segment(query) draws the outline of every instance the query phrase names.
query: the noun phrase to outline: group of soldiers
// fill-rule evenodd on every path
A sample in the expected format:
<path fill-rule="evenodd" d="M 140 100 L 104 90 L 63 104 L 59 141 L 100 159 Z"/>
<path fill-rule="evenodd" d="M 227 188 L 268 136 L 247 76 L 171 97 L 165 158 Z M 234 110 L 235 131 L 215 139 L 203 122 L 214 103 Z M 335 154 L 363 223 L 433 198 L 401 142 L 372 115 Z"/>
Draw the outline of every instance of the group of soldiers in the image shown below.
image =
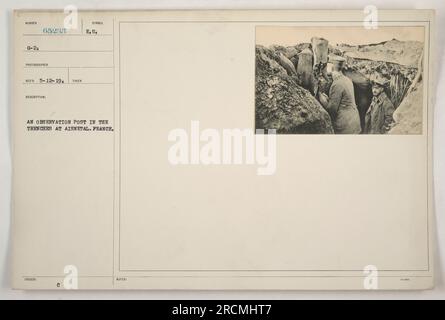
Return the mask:
<path fill-rule="evenodd" d="M 370 134 L 384 134 L 388 132 L 394 123 L 393 116 L 395 109 L 393 104 L 385 92 L 385 87 L 389 81 L 378 73 L 371 78 L 373 98 L 370 105 L 366 112 L 365 118 L 364 127 L 361 126 L 359 112 L 355 102 L 354 87 L 352 81 L 342 73 L 346 59 L 340 56 L 332 55 L 329 59 L 327 66 L 327 73 L 331 75 L 333 81 L 329 91 L 329 96 L 322 92 L 318 93 L 318 99 L 322 105 L 327 111 L 331 117 L 335 133 L 340 134 L 357 134 L 361 133 Z"/>

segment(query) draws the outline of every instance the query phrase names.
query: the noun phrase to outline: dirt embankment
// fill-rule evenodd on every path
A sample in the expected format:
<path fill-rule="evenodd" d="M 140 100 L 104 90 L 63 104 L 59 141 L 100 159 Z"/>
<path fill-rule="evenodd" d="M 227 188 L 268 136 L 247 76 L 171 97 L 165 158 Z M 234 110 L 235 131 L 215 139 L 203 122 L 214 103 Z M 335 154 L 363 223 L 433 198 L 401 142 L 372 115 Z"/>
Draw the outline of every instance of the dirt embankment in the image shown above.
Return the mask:
<path fill-rule="evenodd" d="M 256 51 L 256 95 L 255 99 L 256 107 L 256 129 L 276 129 L 278 133 L 299 133 L 304 134 L 333 133 L 332 123 L 328 114 L 310 92 L 302 87 L 298 83 L 298 78 L 294 64 L 282 53 L 261 46 L 257 46 Z"/>

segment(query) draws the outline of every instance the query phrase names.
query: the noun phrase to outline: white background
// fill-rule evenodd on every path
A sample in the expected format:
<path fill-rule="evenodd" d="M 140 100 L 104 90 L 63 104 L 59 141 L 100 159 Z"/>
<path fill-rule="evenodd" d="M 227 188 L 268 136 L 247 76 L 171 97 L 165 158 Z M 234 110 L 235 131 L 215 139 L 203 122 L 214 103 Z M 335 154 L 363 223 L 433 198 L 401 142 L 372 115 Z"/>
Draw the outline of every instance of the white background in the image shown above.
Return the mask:
<path fill-rule="evenodd" d="M 334 1 L 324 0 L 306 0 L 302 1 L 280 0 L 271 1 L 259 0 L 255 1 L 243 0 L 214 1 L 204 0 L 153 0 L 149 1 L 139 0 L 78 1 L 44 0 L 37 1 L 25 0 L 1 0 L 0 5 L 1 23 L 0 42 L 0 123 L 0 299 L 96 299 L 103 298 L 115 299 L 120 298 L 147 299 L 317 299 L 375 299 L 379 298 L 416 299 L 445 299 L 445 286 L 444 282 L 445 270 L 445 196 L 445 153 L 443 147 L 445 143 L 445 113 L 443 107 L 445 103 L 443 92 L 445 77 L 443 69 L 444 57 L 444 40 L 445 2 L 441 0 L 392 0 L 356 1 L 338 0 Z M 95 291 L 88 292 L 82 291 L 15 291 L 10 289 L 10 261 L 11 169 L 10 151 L 11 147 L 11 133 L 10 117 L 11 113 L 12 37 L 12 9 L 62 9 L 67 4 L 74 4 L 80 9 L 228 9 L 362 9 L 367 5 L 375 5 L 380 9 L 436 9 L 436 58 L 434 67 L 436 82 L 434 100 L 435 113 L 434 126 L 434 171 L 437 251 L 436 256 L 436 280 L 435 289 L 427 291 L 398 292 L 394 291 L 382 292 L 299 292 L 269 291 L 265 292 L 243 291 Z"/>

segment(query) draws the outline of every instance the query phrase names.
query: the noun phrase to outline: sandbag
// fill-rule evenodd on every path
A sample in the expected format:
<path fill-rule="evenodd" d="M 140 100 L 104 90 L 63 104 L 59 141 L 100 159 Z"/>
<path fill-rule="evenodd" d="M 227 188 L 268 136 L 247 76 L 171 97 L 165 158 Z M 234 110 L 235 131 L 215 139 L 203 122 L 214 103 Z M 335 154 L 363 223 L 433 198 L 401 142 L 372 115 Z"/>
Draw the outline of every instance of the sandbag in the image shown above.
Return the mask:
<path fill-rule="evenodd" d="M 329 44 L 328 40 L 321 38 L 313 37 L 311 40 L 313 55 L 314 53 L 314 60 L 313 62 L 314 66 L 320 64 L 320 63 L 325 64 L 327 63 L 328 59 L 328 44 Z"/>
<path fill-rule="evenodd" d="M 295 68 L 293 64 L 284 54 L 280 53 L 279 56 L 280 61 L 280 65 L 286 70 L 289 76 L 293 76 L 297 75 L 296 69 Z"/>
<path fill-rule="evenodd" d="M 305 49 L 298 55 L 298 59 L 297 74 L 301 85 L 305 88 L 312 91 L 313 83 L 313 54 L 311 50 L 309 49 Z"/>

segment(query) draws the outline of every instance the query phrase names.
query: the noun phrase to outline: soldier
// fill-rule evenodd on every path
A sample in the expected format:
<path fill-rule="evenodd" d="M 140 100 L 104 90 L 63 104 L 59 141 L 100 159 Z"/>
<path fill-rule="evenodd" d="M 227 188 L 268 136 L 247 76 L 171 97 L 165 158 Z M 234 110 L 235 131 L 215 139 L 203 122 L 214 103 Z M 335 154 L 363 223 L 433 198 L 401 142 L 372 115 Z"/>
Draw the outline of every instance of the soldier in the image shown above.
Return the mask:
<path fill-rule="evenodd" d="M 371 78 L 373 98 L 372 99 L 371 104 L 366 113 L 365 118 L 365 128 L 364 132 L 367 134 L 384 134 L 388 132 L 391 128 L 394 122 L 393 115 L 395 109 L 393 104 L 390 100 L 385 92 L 385 87 L 389 81 L 378 73 Z"/>
<path fill-rule="evenodd" d="M 352 81 L 344 75 L 342 71 L 346 60 L 343 57 L 335 55 L 330 55 L 327 67 L 327 73 L 332 75 L 333 82 L 329 91 L 329 97 L 323 93 L 319 93 L 319 100 L 323 107 L 327 110 L 331 117 L 335 134 L 357 134 L 361 132 L 361 129 L 359 113 L 355 102 L 354 89 Z"/>

